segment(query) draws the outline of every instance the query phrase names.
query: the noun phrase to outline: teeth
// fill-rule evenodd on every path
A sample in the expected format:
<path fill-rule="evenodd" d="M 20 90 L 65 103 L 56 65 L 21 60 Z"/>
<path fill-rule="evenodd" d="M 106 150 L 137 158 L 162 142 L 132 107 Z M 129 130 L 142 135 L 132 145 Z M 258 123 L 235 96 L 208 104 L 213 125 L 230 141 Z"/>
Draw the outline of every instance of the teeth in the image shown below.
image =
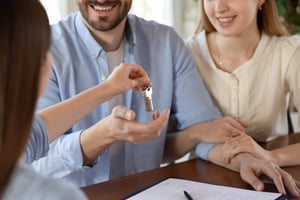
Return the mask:
<path fill-rule="evenodd" d="M 95 4 L 94 8 L 95 10 L 100 11 L 107 11 L 112 9 L 112 6 L 96 6 Z"/>
<path fill-rule="evenodd" d="M 234 18 L 232 17 L 221 17 L 223 18 L 219 18 L 217 19 L 221 22 L 223 22 L 225 23 L 230 21 Z"/>

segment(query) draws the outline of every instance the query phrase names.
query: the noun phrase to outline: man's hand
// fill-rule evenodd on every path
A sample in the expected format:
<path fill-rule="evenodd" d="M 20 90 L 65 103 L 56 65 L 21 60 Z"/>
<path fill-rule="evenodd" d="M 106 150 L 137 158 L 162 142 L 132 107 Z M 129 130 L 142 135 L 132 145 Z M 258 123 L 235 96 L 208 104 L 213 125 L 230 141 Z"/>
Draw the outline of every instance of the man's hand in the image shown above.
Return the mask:
<path fill-rule="evenodd" d="M 200 124 L 187 129 L 188 130 L 193 133 L 194 136 L 196 141 L 200 142 L 213 143 L 222 143 L 233 137 L 235 137 L 245 133 L 245 128 L 247 128 L 247 123 L 227 116 L 228 117 L 224 117 Z"/>
<path fill-rule="evenodd" d="M 107 129 L 114 141 L 128 141 L 136 144 L 150 140 L 155 138 L 159 136 L 161 131 L 165 126 L 168 120 L 169 114 L 169 110 L 165 110 L 162 114 L 158 111 L 153 112 L 152 115 L 153 121 L 149 123 L 141 123 L 134 121 L 135 115 L 134 111 L 130 110 L 123 106 L 116 106 L 113 110 L 111 115 L 107 119 L 107 126 L 106 124 Z"/>
<path fill-rule="evenodd" d="M 136 144 L 151 140 L 159 136 L 162 129 L 164 128 L 168 121 L 170 111 L 167 108 L 162 114 L 158 111 L 153 112 L 152 115 L 153 121 L 146 123 L 142 123 L 134 121 L 135 116 L 135 112 L 123 106 L 116 106 L 112 111 L 112 113 L 91 127 L 85 130 L 81 135 L 80 141 L 84 159 L 84 164 L 89 164 L 92 162 L 112 144 L 118 141 L 126 141 L 131 142 Z"/>

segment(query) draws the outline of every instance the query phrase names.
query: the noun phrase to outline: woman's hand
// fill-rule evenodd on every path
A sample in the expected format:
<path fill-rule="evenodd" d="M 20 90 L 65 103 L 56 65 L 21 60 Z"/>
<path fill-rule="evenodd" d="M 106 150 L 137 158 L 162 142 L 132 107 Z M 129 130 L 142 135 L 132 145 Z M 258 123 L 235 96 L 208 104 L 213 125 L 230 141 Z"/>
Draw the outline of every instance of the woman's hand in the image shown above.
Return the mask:
<path fill-rule="evenodd" d="M 107 84 L 110 84 L 110 87 L 118 94 L 120 94 L 129 90 L 130 89 L 141 90 L 139 89 L 151 86 L 151 82 L 149 77 L 145 70 L 140 66 L 135 64 L 127 64 L 121 63 L 119 66 L 115 67 L 113 71 L 110 75 L 106 81 Z"/>
<path fill-rule="evenodd" d="M 197 141 L 201 142 L 212 143 L 223 143 L 233 137 L 236 137 L 240 135 L 244 134 L 245 130 L 248 126 L 247 123 L 240 120 L 235 119 L 231 117 L 226 116 L 215 120 L 203 123 L 200 124 L 193 127 L 191 127 L 190 131 L 192 131 Z"/>
<path fill-rule="evenodd" d="M 249 153 L 256 157 L 257 158 L 269 161 L 272 161 L 271 152 L 262 148 L 253 138 L 245 134 L 241 134 L 241 135 L 234 137 L 230 138 L 226 141 L 225 142 L 223 146 L 223 160 L 224 164 L 226 164 L 230 163 L 231 158 L 232 158 L 239 154 L 240 153 Z"/>
<path fill-rule="evenodd" d="M 299 181 L 294 180 L 292 176 L 283 170 L 277 165 L 272 162 L 256 158 L 251 155 L 246 153 L 239 155 L 240 169 L 239 169 L 241 177 L 244 181 L 249 183 L 255 190 L 262 191 L 264 190 L 264 186 L 263 182 L 258 178 L 264 175 L 271 179 L 274 184 L 279 192 L 285 195 L 287 189 L 291 195 L 295 197 L 299 197 L 300 193 L 300 185 Z"/>

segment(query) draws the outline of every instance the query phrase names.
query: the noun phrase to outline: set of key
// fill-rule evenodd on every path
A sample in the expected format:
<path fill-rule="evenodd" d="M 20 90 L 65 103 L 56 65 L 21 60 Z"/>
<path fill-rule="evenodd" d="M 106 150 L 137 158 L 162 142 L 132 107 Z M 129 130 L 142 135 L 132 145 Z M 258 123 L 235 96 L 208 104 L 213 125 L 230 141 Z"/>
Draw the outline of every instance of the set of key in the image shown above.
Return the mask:
<path fill-rule="evenodd" d="M 141 93 L 144 99 L 145 108 L 146 112 L 150 112 L 153 111 L 152 95 L 152 87 L 144 87 L 146 88 L 142 88 Z"/>

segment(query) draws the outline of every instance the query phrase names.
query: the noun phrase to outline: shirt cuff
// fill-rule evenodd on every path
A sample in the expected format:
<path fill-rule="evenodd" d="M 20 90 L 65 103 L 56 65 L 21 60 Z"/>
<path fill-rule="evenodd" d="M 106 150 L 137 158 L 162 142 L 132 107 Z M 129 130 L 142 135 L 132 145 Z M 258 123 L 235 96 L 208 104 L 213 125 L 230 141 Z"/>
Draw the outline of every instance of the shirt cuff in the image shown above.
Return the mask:
<path fill-rule="evenodd" d="M 60 136 L 63 137 L 68 137 L 63 139 L 63 145 L 58 145 L 61 147 L 59 148 L 61 151 L 61 157 L 66 168 L 72 171 L 74 170 L 78 170 L 82 169 L 83 165 L 83 157 L 80 142 L 80 136 L 83 131 L 83 130 L 75 132 L 74 132 L 71 134 L 67 134 Z"/>
<path fill-rule="evenodd" d="M 197 146 L 195 151 L 196 155 L 202 159 L 206 160 L 207 162 L 208 160 L 208 155 L 209 151 L 217 144 L 211 143 L 199 143 Z"/>

